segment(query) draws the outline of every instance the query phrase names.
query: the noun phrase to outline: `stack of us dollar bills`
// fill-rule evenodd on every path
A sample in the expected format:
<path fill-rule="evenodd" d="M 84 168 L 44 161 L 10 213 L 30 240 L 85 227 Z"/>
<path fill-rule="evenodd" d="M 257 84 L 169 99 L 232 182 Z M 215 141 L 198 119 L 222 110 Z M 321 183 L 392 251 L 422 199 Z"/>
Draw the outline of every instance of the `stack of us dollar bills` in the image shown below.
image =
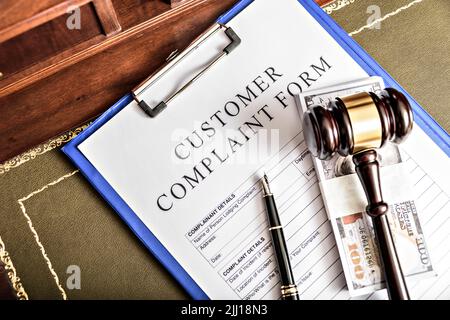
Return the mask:
<path fill-rule="evenodd" d="M 351 157 L 342 157 L 336 154 L 333 158 L 327 161 L 322 161 L 313 157 L 313 161 L 320 186 L 323 200 L 332 227 L 339 252 L 348 289 L 351 296 L 364 295 L 385 288 L 382 269 L 380 263 L 380 258 L 370 219 L 364 211 L 367 203 L 363 189 L 355 172 Z M 409 180 L 409 173 L 405 163 L 402 159 L 402 153 L 396 144 L 388 144 L 378 151 L 381 168 L 381 178 L 382 190 L 385 201 L 391 206 L 388 216 L 403 271 L 407 280 L 416 277 L 431 276 L 435 274 L 431 263 L 418 215 L 412 184 Z M 299 94 L 295 99 L 301 117 L 308 107 L 319 104 L 324 106 L 336 97 L 340 97 L 364 91 L 379 92 L 384 88 L 383 80 L 378 77 L 372 77 L 367 79 Z"/>

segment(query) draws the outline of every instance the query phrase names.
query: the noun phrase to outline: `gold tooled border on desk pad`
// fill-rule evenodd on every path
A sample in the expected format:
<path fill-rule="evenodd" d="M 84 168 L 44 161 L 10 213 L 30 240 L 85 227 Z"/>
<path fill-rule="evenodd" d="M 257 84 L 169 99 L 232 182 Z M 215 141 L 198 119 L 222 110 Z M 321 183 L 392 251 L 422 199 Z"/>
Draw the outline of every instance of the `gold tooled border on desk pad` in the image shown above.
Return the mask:
<path fill-rule="evenodd" d="M 75 170 L 59 178 L 32 192 L 26 196 L 21 198 L 17 200 L 23 215 L 27 221 L 27 224 L 43 257 L 52 276 L 60 293 L 61 293 L 63 300 L 67 300 L 68 298 L 67 294 L 61 284 L 58 276 L 49 258 L 37 232 L 33 225 L 32 221 L 30 217 L 27 213 L 26 208 L 24 204 L 25 201 L 53 186 L 70 177 L 79 172 L 79 170 Z"/>
<path fill-rule="evenodd" d="M 16 297 L 20 300 L 28 300 L 28 295 L 25 290 L 22 284 L 20 279 L 17 275 L 17 271 L 16 270 L 9 254 L 6 250 L 5 244 L 0 236 L 0 260 L 4 265 L 4 267 L 10 282 L 16 294 Z"/>
<path fill-rule="evenodd" d="M 17 167 L 29 161 L 34 159 L 38 156 L 46 153 L 54 149 L 63 145 L 71 140 L 88 127 L 90 123 L 84 125 L 73 130 L 69 131 L 62 135 L 54 139 L 49 140 L 45 143 L 27 151 L 1 164 L 0 165 L 0 175 L 5 173 L 9 171 L 13 168 Z"/>
<path fill-rule="evenodd" d="M 337 0 L 327 5 L 322 8 L 327 14 L 331 14 L 335 11 L 337 11 L 355 2 L 357 0 Z"/>

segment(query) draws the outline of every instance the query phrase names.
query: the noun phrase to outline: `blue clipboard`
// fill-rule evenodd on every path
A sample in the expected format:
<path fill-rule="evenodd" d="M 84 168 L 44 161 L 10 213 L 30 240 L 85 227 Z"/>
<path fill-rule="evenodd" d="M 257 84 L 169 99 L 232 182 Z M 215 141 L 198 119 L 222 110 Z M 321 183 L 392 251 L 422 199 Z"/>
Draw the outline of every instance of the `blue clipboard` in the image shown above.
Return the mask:
<path fill-rule="evenodd" d="M 152 253 L 168 270 L 194 299 L 210 299 L 206 294 L 151 232 L 98 171 L 78 149 L 78 145 L 86 139 L 127 105 L 135 99 L 131 93 L 123 97 L 118 101 L 83 132 L 62 148 L 63 152 L 71 159 L 85 177 L 112 207 Z M 408 98 L 414 111 L 415 121 L 446 154 L 450 156 L 450 137 L 422 107 L 366 52 L 312 0 L 298 0 L 299 4 L 303 6 L 360 66 L 371 76 L 379 76 L 383 78 L 386 85 L 402 91 Z M 241 0 L 234 7 L 219 18 L 217 22 L 224 25 L 230 21 L 250 4 L 254 0 Z"/>

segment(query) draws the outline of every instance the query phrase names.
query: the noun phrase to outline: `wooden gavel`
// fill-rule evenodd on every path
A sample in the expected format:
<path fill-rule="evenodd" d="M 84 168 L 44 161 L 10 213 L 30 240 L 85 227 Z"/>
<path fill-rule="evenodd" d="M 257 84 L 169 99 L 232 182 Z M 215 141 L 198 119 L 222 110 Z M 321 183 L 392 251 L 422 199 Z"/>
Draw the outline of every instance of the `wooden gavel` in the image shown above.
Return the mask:
<path fill-rule="evenodd" d="M 365 192 L 368 203 L 366 210 L 367 214 L 372 218 L 374 230 L 380 253 L 387 287 L 390 299 L 395 300 L 409 300 L 409 295 L 395 246 L 392 234 L 386 213 L 389 211 L 389 205 L 383 199 L 380 182 L 379 166 L 376 149 L 381 147 L 387 142 L 401 143 L 411 131 L 413 126 L 413 116 L 410 104 L 402 93 L 392 88 L 387 88 L 378 95 L 371 92 L 364 92 L 344 97 L 337 98 L 326 106 L 316 105 L 309 108 L 305 113 L 303 119 L 303 127 L 306 143 L 312 155 L 322 160 L 329 160 L 336 152 L 342 156 L 353 155 L 353 160 L 357 174 Z"/>

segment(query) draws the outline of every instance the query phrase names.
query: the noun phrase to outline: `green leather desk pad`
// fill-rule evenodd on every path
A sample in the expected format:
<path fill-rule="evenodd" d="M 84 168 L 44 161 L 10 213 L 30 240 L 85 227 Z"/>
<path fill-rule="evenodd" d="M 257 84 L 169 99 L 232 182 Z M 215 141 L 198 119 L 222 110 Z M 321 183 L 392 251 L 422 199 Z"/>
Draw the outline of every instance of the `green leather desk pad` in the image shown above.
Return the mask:
<path fill-rule="evenodd" d="M 13 159 L 0 167 L 0 258 L 8 252 L 16 273 L 16 284 L 22 286 L 29 299 L 181 299 L 189 297 L 164 268 L 157 262 L 116 214 L 100 197 L 82 177 L 59 150 L 59 146 L 70 139 L 77 132 L 72 132 Z M 364 47 L 386 70 L 392 74 L 448 132 L 450 125 L 448 108 L 450 76 L 450 37 L 450 2 L 446 0 L 426 0 L 409 5 L 413 0 L 349 0 L 347 5 L 331 12 L 332 17 Z M 72 265 L 79 266 L 81 274 L 81 289 L 71 289 L 67 285 L 67 279 L 71 280 L 68 269 Z M 379 29 L 360 29 L 372 21 L 368 20 L 374 12 L 374 4 L 380 8 L 381 17 L 388 16 L 380 25 Z"/>

